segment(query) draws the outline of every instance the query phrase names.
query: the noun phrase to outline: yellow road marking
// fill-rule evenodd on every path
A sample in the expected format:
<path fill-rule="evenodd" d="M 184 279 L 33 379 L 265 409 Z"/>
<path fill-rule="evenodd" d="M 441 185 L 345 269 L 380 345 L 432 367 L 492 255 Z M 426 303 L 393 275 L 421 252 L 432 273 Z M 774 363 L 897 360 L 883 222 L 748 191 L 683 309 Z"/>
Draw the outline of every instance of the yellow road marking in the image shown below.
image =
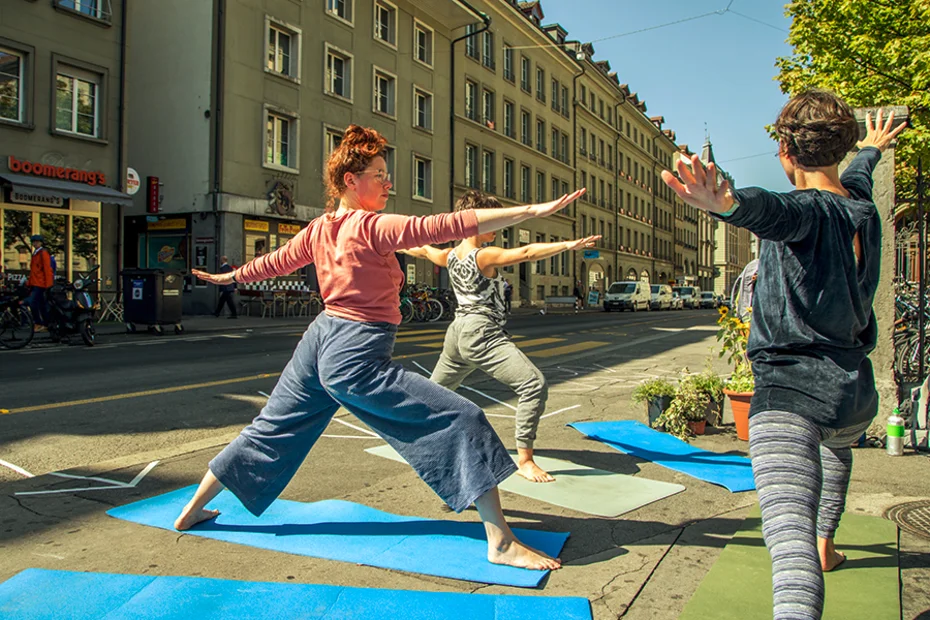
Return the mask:
<path fill-rule="evenodd" d="M 563 338 L 548 337 L 546 338 L 542 338 L 524 341 L 517 344 L 521 348 L 554 343 L 560 342 L 564 342 L 566 340 Z"/>
<path fill-rule="evenodd" d="M 446 338 L 444 332 L 431 335 L 422 336 L 404 337 L 398 337 L 395 342 L 398 343 L 406 343 L 428 341 L 433 341 Z"/>
<path fill-rule="evenodd" d="M 530 352 L 526 354 L 533 357 L 541 357 L 546 358 L 578 352 L 608 345 L 611 343 L 595 341 L 584 342 Z"/>
<path fill-rule="evenodd" d="M 421 329 L 419 330 L 401 330 L 398 335 L 407 336 L 421 335 L 428 334 L 445 333 L 445 330 L 433 329 Z"/>
<path fill-rule="evenodd" d="M 419 357 L 429 355 L 435 355 L 436 353 L 432 351 L 427 351 L 429 352 L 424 352 L 411 354 L 407 354 L 398 356 L 395 356 L 391 359 L 396 360 L 408 359 L 410 358 Z"/>
<path fill-rule="evenodd" d="M 160 394 L 169 394 L 173 392 L 182 392 L 186 390 L 195 390 L 200 388 L 213 387 L 220 385 L 229 385 L 233 383 L 241 383 L 280 376 L 281 372 L 274 372 L 246 377 L 238 377 L 234 379 L 223 379 L 219 381 L 209 381 L 205 383 L 196 383 L 189 385 L 183 385 L 155 390 L 147 390 L 140 392 L 129 392 L 125 394 L 114 394 L 110 396 L 99 396 L 95 398 L 86 398 L 82 400 L 71 400 L 60 403 L 50 403 L 46 405 L 34 405 L 30 407 L 21 407 L 9 410 L 9 414 L 18 413 L 27 413 L 31 411 L 43 411 L 47 409 L 60 409 L 64 407 L 73 407 L 79 405 L 91 405 L 95 403 L 102 403 L 129 398 L 137 398 L 141 396 L 156 396 Z"/>
<path fill-rule="evenodd" d="M 531 345 L 535 344 L 546 344 L 550 342 L 562 341 L 565 339 L 544 339 L 534 340 L 516 343 L 520 346 Z M 423 348 L 427 348 L 438 349 L 444 347 L 444 341 L 439 342 L 417 344 L 416 346 Z M 525 338 L 525 336 L 517 335 L 512 335 L 511 338 L 515 340 Z"/>

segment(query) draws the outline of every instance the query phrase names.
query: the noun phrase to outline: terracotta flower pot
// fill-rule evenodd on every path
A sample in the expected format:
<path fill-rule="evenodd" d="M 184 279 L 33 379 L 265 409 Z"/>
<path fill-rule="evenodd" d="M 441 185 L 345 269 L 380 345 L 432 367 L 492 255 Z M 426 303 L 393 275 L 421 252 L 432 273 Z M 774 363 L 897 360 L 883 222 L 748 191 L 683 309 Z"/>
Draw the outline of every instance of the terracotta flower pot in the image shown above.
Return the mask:
<path fill-rule="evenodd" d="M 735 392 L 725 389 L 724 393 L 729 397 L 733 413 L 738 438 L 745 441 L 749 441 L 749 416 L 750 402 L 754 392 Z"/>
<path fill-rule="evenodd" d="M 688 421 L 687 423 L 692 433 L 696 435 L 705 435 L 706 419 L 705 420 L 695 421 Z"/>

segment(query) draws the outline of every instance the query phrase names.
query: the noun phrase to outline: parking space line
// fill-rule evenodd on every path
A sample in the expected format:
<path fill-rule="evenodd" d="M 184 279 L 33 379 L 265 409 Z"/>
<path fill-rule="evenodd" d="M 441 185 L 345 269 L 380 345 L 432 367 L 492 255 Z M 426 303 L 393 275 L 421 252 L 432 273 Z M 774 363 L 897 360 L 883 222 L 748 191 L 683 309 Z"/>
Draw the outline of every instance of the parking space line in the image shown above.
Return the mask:
<path fill-rule="evenodd" d="M 0 459 L 0 465 L 8 468 L 28 478 L 36 477 L 26 470 L 18 466 L 8 462 Z"/>

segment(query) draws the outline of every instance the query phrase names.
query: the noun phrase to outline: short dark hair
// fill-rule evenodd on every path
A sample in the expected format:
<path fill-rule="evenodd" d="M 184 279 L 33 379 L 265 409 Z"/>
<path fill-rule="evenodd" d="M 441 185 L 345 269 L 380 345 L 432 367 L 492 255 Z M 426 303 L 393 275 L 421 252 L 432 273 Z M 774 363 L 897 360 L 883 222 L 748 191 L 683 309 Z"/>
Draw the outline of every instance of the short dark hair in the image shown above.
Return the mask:
<path fill-rule="evenodd" d="M 454 211 L 460 211 L 472 209 L 494 208 L 498 208 L 502 207 L 501 203 L 496 197 L 471 188 L 465 192 L 455 203 Z"/>
<path fill-rule="evenodd" d="M 859 135 L 858 123 L 850 106 L 832 91 L 819 89 L 811 89 L 796 95 L 783 107 L 775 124 L 775 130 L 788 155 L 794 157 L 802 167 L 824 167 L 838 164 L 855 145 Z"/>

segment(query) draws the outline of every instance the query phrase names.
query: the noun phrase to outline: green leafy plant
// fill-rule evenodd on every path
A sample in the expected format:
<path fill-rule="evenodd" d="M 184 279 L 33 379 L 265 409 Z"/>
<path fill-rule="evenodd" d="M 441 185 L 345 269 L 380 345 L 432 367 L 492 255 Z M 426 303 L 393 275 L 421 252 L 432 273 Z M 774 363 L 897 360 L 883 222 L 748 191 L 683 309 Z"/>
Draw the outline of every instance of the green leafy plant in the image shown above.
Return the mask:
<path fill-rule="evenodd" d="M 665 431 L 683 440 L 688 441 L 692 434 L 688 422 L 699 422 L 705 420 L 707 407 L 711 400 L 706 387 L 708 379 L 700 374 L 690 375 L 685 368 L 680 380 L 670 407 L 660 415 L 654 424 L 655 428 L 663 427 Z"/>
<path fill-rule="evenodd" d="M 655 378 L 643 381 L 635 388 L 632 394 L 633 401 L 639 403 L 647 403 L 652 400 L 664 397 L 674 397 L 676 392 L 675 386 L 668 380 L 661 378 Z"/>

